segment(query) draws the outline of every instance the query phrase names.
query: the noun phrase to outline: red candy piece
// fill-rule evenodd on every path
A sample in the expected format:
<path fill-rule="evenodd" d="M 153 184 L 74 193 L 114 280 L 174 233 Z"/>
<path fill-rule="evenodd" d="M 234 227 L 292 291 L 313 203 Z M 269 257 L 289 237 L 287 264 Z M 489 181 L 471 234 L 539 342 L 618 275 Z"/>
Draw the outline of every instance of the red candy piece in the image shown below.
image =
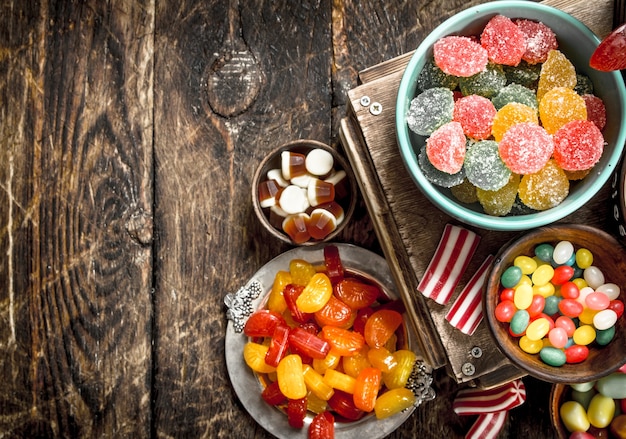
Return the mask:
<path fill-rule="evenodd" d="M 609 71 L 626 69 L 626 56 L 623 55 L 626 53 L 626 24 L 622 24 L 608 35 L 598 46 L 590 58 L 590 66 L 595 69 L 602 71 Z"/>
<path fill-rule="evenodd" d="M 589 169 L 598 162 L 602 154 L 604 146 L 604 139 L 599 129 L 593 122 L 586 120 L 575 120 L 566 124 L 557 131 L 553 136 L 554 144 L 554 157 L 557 163 L 563 170 L 572 171 L 579 171 Z"/>
<path fill-rule="evenodd" d="M 496 15 L 488 22 L 483 31 L 480 38 L 481 44 L 487 51 L 489 59 L 495 63 L 512 66 L 517 66 L 520 62 L 526 50 L 526 39 L 525 35 L 512 20 L 507 17 L 500 15 Z"/>
<path fill-rule="evenodd" d="M 543 127 L 533 123 L 520 123 L 510 128 L 504 135 L 499 144 L 499 150 L 501 158 L 508 168 L 514 173 L 523 175 L 536 173 L 543 168 L 552 155 L 554 148 L 553 140 Z"/>
<path fill-rule="evenodd" d="M 558 49 L 558 44 L 555 33 L 549 27 L 542 23 L 526 19 L 518 19 L 513 21 L 524 34 L 526 38 L 526 50 L 521 59 L 531 64 L 542 63 L 546 61 L 549 51 Z"/>
<path fill-rule="evenodd" d="M 461 123 L 453 121 L 442 126 L 432 133 L 426 142 L 426 153 L 432 165 L 441 171 L 454 174 L 460 171 L 463 165 L 466 148 L 466 140 Z"/>
<path fill-rule="evenodd" d="M 592 122 L 602 131 L 606 124 L 606 109 L 604 103 L 601 98 L 591 94 L 586 94 L 581 96 L 585 102 L 586 107 L 587 111 L 587 119 Z"/>
<path fill-rule="evenodd" d="M 589 354 L 589 350 L 587 346 L 579 345 L 573 345 L 564 350 L 566 357 L 566 363 L 571 364 L 579 363 L 583 361 L 587 358 Z"/>
<path fill-rule="evenodd" d="M 484 70 L 488 62 L 488 58 L 487 51 L 479 44 L 468 37 L 458 36 L 450 36 L 439 39 L 433 46 L 433 52 L 435 63 L 445 74 L 463 77 L 468 77 L 478 73 Z"/>
<path fill-rule="evenodd" d="M 497 111 L 491 100 L 479 95 L 471 95 L 461 98 L 455 102 L 453 113 L 453 120 L 461 123 L 464 133 L 469 137 L 479 140 L 487 139 L 491 134 L 492 124 Z"/>

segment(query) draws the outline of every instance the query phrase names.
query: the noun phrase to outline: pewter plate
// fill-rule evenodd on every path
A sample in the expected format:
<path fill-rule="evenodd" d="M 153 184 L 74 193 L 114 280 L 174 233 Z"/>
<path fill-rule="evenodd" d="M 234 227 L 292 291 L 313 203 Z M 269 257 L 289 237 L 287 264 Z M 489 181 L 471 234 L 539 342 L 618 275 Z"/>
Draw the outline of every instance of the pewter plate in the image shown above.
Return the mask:
<path fill-rule="evenodd" d="M 323 245 L 312 247 L 298 247 L 283 253 L 263 266 L 236 294 L 230 294 L 224 299 L 227 306 L 228 323 L 225 339 L 225 352 L 227 369 L 234 389 L 242 404 L 257 423 L 270 433 L 281 439 L 306 439 L 312 416 L 308 413 L 303 429 L 296 429 L 289 426 L 286 414 L 280 410 L 264 402 L 260 396 L 263 387 L 258 377 L 245 363 L 243 356 L 243 348 L 248 339 L 241 330 L 249 314 L 254 310 L 264 307 L 276 273 L 280 270 L 288 270 L 291 259 L 300 258 L 315 264 L 323 263 Z M 372 280 L 378 284 L 391 299 L 398 298 L 388 265 L 382 257 L 368 250 L 348 244 L 332 244 L 338 247 L 341 259 L 346 270 Z M 358 421 L 349 423 L 335 422 L 335 438 L 342 439 L 361 437 L 371 439 L 383 438 L 400 426 L 413 413 L 414 407 L 384 420 L 377 420 L 373 414 L 369 414 Z M 417 353 L 414 339 L 410 331 L 405 331 L 408 347 Z"/>

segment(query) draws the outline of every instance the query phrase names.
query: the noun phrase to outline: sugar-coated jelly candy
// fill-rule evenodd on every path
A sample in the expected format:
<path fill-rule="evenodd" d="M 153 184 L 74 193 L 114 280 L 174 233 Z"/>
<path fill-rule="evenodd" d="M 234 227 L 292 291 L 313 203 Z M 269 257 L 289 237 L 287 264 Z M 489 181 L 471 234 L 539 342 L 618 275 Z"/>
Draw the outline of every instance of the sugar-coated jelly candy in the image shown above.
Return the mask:
<path fill-rule="evenodd" d="M 450 188 L 452 195 L 458 200 L 464 203 L 469 204 L 479 201 L 476 194 L 476 187 L 472 184 L 465 178 L 461 183 L 455 185 Z"/>
<path fill-rule="evenodd" d="M 453 117 L 454 103 L 454 99 L 452 91 L 446 88 L 439 87 L 426 90 L 419 94 L 411 101 L 410 106 L 407 112 L 407 123 L 410 129 L 417 134 L 425 136 L 431 135 L 436 129 L 451 121 Z"/>
<path fill-rule="evenodd" d="M 526 51 L 526 38 L 524 32 L 509 18 L 502 15 L 496 15 L 489 20 L 482 32 L 480 36 L 480 40 L 481 44 L 487 51 L 489 59 L 495 63 L 513 66 L 518 65 Z"/>
<path fill-rule="evenodd" d="M 569 122 L 576 120 L 587 120 L 586 106 L 584 99 L 571 89 L 564 87 L 555 87 L 545 93 L 545 94 L 539 101 L 539 116 L 544 127 L 548 133 L 552 134 L 556 133 L 559 129 Z"/>
<path fill-rule="evenodd" d="M 539 79 L 537 91 L 537 97 L 540 102 L 544 95 L 550 90 L 557 87 L 567 88 L 573 90 L 576 84 L 576 73 L 575 68 L 566 56 L 558 50 L 550 50 L 546 61 L 542 64 Z"/>
<path fill-rule="evenodd" d="M 491 130 L 493 119 L 496 113 L 496 109 L 491 101 L 483 96 L 475 95 L 469 95 L 458 99 L 455 103 L 453 113 L 453 120 L 461 123 L 464 133 L 469 137 L 479 140 L 487 139 L 491 134 Z"/>
<path fill-rule="evenodd" d="M 327 210 L 323 209 L 314 209 L 310 215 L 307 224 L 307 229 L 310 235 L 314 239 L 321 240 L 325 238 L 337 228 L 337 220 L 333 214 Z"/>
<path fill-rule="evenodd" d="M 312 178 L 309 183 L 307 190 L 307 196 L 309 205 L 314 207 L 324 203 L 328 203 L 335 200 L 335 189 L 333 184 L 316 178 Z"/>
<path fill-rule="evenodd" d="M 476 142 L 468 149 L 465 156 L 464 167 L 467 180 L 480 189 L 493 191 L 501 188 L 508 183 L 512 171 L 507 167 L 500 157 L 498 145 L 495 141 L 487 140 Z"/>
<path fill-rule="evenodd" d="M 466 139 L 461 124 L 453 121 L 445 124 L 434 131 L 426 141 L 426 152 L 429 159 L 433 166 L 441 171 L 453 174 L 458 173 L 462 168 L 465 156 L 466 148 Z"/>
<path fill-rule="evenodd" d="M 276 203 L 276 195 L 281 188 L 276 180 L 267 180 L 260 183 L 258 187 L 258 196 L 261 208 L 266 208 L 274 206 Z"/>
<path fill-rule="evenodd" d="M 576 77 L 576 85 L 574 89 L 580 96 L 587 94 L 593 94 L 593 83 L 590 78 L 586 75 L 577 72 Z"/>
<path fill-rule="evenodd" d="M 497 216 L 504 216 L 510 213 L 516 200 L 520 181 L 519 175 L 512 173 L 506 185 L 499 189 L 494 191 L 490 191 L 477 188 L 476 191 L 478 199 L 485 212 L 490 215 Z"/>
<path fill-rule="evenodd" d="M 453 187 L 462 183 L 465 178 L 465 171 L 463 167 L 459 172 L 452 174 L 439 170 L 431 163 L 426 151 L 426 147 L 422 147 L 418 156 L 418 164 L 425 178 L 433 184 L 443 187 Z"/>
<path fill-rule="evenodd" d="M 562 240 L 555 245 L 553 252 L 553 261 L 558 265 L 565 264 L 571 257 L 574 253 L 574 246 L 570 241 Z"/>
<path fill-rule="evenodd" d="M 444 87 L 453 90 L 458 86 L 458 78 L 453 75 L 449 75 L 442 71 L 435 63 L 433 57 L 426 62 L 419 75 L 418 74 L 417 85 L 418 89 L 423 91 L 431 88 Z"/>
<path fill-rule="evenodd" d="M 592 122 L 602 131 L 606 125 L 606 108 L 604 103 L 602 99 L 592 94 L 583 94 L 582 97 L 585 103 L 587 112 L 587 120 Z"/>
<path fill-rule="evenodd" d="M 531 174 L 537 172 L 543 168 L 552 155 L 554 148 L 554 144 L 551 136 L 547 133 L 543 127 L 535 123 L 518 123 L 507 130 L 503 135 L 499 144 L 499 151 L 501 159 L 511 171 L 518 174 Z"/>
<path fill-rule="evenodd" d="M 556 206 L 562 202 L 567 196 L 569 192 L 569 181 L 561 168 L 560 168 L 552 158 L 540 171 L 534 174 L 524 175 L 521 180 L 519 188 L 519 195 L 522 202 L 526 205 L 537 210 L 546 210 Z"/>
<path fill-rule="evenodd" d="M 540 359 L 545 363 L 551 366 L 558 367 L 563 365 L 566 361 L 566 356 L 563 350 L 554 347 L 549 346 L 543 347 L 539 353 Z"/>
<path fill-rule="evenodd" d="M 538 118 L 536 110 L 523 104 L 512 102 L 498 110 L 492 124 L 492 134 L 497 142 L 501 141 L 504 135 L 511 127 L 520 123 L 531 123 L 538 124 Z"/>
<path fill-rule="evenodd" d="M 433 54 L 436 65 L 446 74 L 461 77 L 466 77 L 471 76 L 485 69 L 488 61 L 488 57 L 487 50 L 482 47 L 479 43 L 469 37 L 459 36 L 449 36 L 439 39 L 433 46 Z"/>
<path fill-rule="evenodd" d="M 558 49 L 558 44 L 555 33 L 547 26 L 544 23 L 527 19 L 517 19 L 513 21 L 524 34 L 526 38 L 526 49 L 522 57 L 522 59 L 532 64 L 542 63 L 546 61 L 550 50 Z"/>
<path fill-rule="evenodd" d="M 314 175 L 318 176 L 322 176 L 326 175 L 333 169 L 334 163 L 334 159 L 331 153 L 321 148 L 317 148 L 312 150 L 306 155 L 305 162 L 305 166 L 308 172 Z"/>
<path fill-rule="evenodd" d="M 494 106 L 498 110 L 507 104 L 513 102 L 523 104 L 536 110 L 538 109 L 538 103 L 535 92 L 529 88 L 519 84 L 513 83 L 507 85 L 499 90 L 497 94 L 491 99 Z"/>
<path fill-rule="evenodd" d="M 305 165 L 306 155 L 290 151 L 283 151 L 281 154 L 281 168 L 283 176 L 286 180 L 290 180 L 295 177 L 306 174 L 306 163 Z"/>
<path fill-rule="evenodd" d="M 289 185 L 278 193 L 277 200 L 280 207 L 288 214 L 294 214 L 303 212 L 310 206 L 308 199 L 306 190 L 295 185 Z"/>
<path fill-rule="evenodd" d="M 482 96 L 487 98 L 491 98 L 497 94 L 500 89 L 506 85 L 506 76 L 501 65 L 492 63 L 488 63 L 486 67 L 483 71 L 469 77 L 463 77 L 459 79 L 459 88 L 465 97 L 473 94 Z"/>
<path fill-rule="evenodd" d="M 564 425 L 569 432 L 582 431 L 586 431 L 589 429 L 590 425 L 585 408 L 579 403 L 575 401 L 567 401 L 561 405 L 559 409 L 559 414 Z"/>
<path fill-rule="evenodd" d="M 541 68 L 541 64 L 530 64 L 523 60 L 522 60 L 518 66 L 503 66 L 503 70 L 505 74 L 508 83 L 512 83 L 517 84 L 536 90 Z"/>
<path fill-rule="evenodd" d="M 554 133 L 554 158 L 562 169 L 572 171 L 586 170 L 592 168 L 601 158 L 604 148 L 604 138 L 600 130 L 593 122 L 586 120 L 575 120 L 565 124 Z"/>
<path fill-rule="evenodd" d="M 567 364 L 573 364 L 580 363 L 586 360 L 589 354 L 589 349 L 587 346 L 574 344 L 574 345 L 567 347 L 564 351 Z"/>
<path fill-rule="evenodd" d="M 590 402 L 587 410 L 587 414 L 590 424 L 598 428 L 604 428 L 608 426 L 614 417 L 615 411 L 615 401 L 610 397 L 606 396 L 600 392 L 599 394 L 594 395 Z"/>
<path fill-rule="evenodd" d="M 306 242 L 311 238 L 307 225 L 309 219 L 309 215 L 305 213 L 298 213 L 287 216 L 283 221 L 282 226 L 283 231 L 288 234 L 294 243 L 299 244 Z"/>

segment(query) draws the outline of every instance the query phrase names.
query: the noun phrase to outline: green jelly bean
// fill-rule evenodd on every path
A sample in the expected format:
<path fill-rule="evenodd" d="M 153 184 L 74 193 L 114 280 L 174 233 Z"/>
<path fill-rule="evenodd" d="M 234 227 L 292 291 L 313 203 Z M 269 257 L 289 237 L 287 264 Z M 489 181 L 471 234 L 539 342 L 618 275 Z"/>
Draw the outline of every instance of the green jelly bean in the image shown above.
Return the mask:
<path fill-rule="evenodd" d="M 597 393 L 593 387 L 592 389 L 582 392 L 572 389 L 571 394 L 572 400 L 579 402 L 587 411 L 587 409 L 591 400 Z"/>
<path fill-rule="evenodd" d="M 554 250 L 554 247 L 549 244 L 546 243 L 538 245 L 535 249 L 535 256 L 536 256 L 541 260 L 545 262 L 551 263 Z"/>
<path fill-rule="evenodd" d="M 510 322 L 510 328 L 512 333 L 518 335 L 523 334 L 529 324 L 530 316 L 527 310 L 517 310 L 513 316 Z"/>
<path fill-rule="evenodd" d="M 604 346 L 609 344 L 613 339 L 615 335 L 616 331 L 615 326 L 610 327 L 610 328 L 602 330 L 597 330 L 596 333 L 596 341 L 599 345 Z"/>
<path fill-rule="evenodd" d="M 616 372 L 604 377 L 599 379 L 596 384 L 598 392 L 607 397 L 617 399 L 622 399 L 626 398 L 626 374 L 618 372 Z"/>
<path fill-rule="evenodd" d="M 562 299 L 562 297 L 554 295 L 546 297 L 544 307 L 543 313 L 550 316 L 555 314 L 560 311 L 559 310 L 558 305 L 559 303 Z"/>
<path fill-rule="evenodd" d="M 615 413 L 615 401 L 611 398 L 599 393 L 592 398 L 587 409 L 587 416 L 591 425 L 598 428 L 606 428 L 611 422 Z"/>
<path fill-rule="evenodd" d="M 578 383 L 570 384 L 570 387 L 575 390 L 579 392 L 586 392 L 590 390 L 595 386 L 596 382 L 597 381 L 589 381 L 591 382 L 582 383 Z"/>
<path fill-rule="evenodd" d="M 522 277 L 522 271 L 520 267 L 516 266 L 510 266 L 503 272 L 500 279 L 501 283 L 504 288 L 512 288 L 518 284 Z"/>
<path fill-rule="evenodd" d="M 560 413 L 561 419 L 564 425 L 569 432 L 582 431 L 587 431 L 590 426 L 586 411 L 581 404 L 575 401 L 567 401 L 560 406 Z"/>
<path fill-rule="evenodd" d="M 560 349 L 548 346 L 542 349 L 539 354 L 543 362 L 551 366 L 558 367 L 563 365 L 566 361 L 566 356 L 564 352 Z"/>

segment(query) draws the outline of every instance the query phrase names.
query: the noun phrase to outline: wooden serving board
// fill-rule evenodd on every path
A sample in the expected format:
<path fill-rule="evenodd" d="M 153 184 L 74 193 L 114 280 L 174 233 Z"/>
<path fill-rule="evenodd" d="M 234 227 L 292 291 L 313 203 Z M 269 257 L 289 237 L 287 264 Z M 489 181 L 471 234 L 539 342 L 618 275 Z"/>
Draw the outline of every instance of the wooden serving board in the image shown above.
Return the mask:
<path fill-rule="evenodd" d="M 462 224 L 440 211 L 418 189 L 405 167 L 397 147 L 395 129 L 395 103 L 398 86 L 412 53 L 408 53 L 360 72 L 361 85 L 349 91 L 348 113 L 341 123 L 340 137 L 346 154 L 352 165 L 383 251 L 392 271 L 399 292 L 405 303 L 413 328 L 417 334 L 423 357 L 435 368 L 446 367 L 449 374 L 459 383 L 467 383 L 484 387 L 492 387 L 525 375 L 496 348 L 484 320 L 472 336 L 465 335 L 445 321 L 446 313 L 465 284 L 489 254 L 495 255 L 505 243 L 519 234 L 515 232 L 494 232 Z M 451 300 L 444 307 L 427 298 L 417 291 L 417 286 L 435 251 L 447 223 L 457 224 L 475 232 L 481 237 L 480 243 Z M 613 7 L 611 0 L 592 2 L 581 0 L 555 0 L 542 2 L 560 8 L 581 20 L 601 38 L 611 31 Z M 616 230 L 611 215 L 610 184 L 608 183 L 588 205 L 561 221 L 565 223 L 585 223 L 611 231 Z"/>

